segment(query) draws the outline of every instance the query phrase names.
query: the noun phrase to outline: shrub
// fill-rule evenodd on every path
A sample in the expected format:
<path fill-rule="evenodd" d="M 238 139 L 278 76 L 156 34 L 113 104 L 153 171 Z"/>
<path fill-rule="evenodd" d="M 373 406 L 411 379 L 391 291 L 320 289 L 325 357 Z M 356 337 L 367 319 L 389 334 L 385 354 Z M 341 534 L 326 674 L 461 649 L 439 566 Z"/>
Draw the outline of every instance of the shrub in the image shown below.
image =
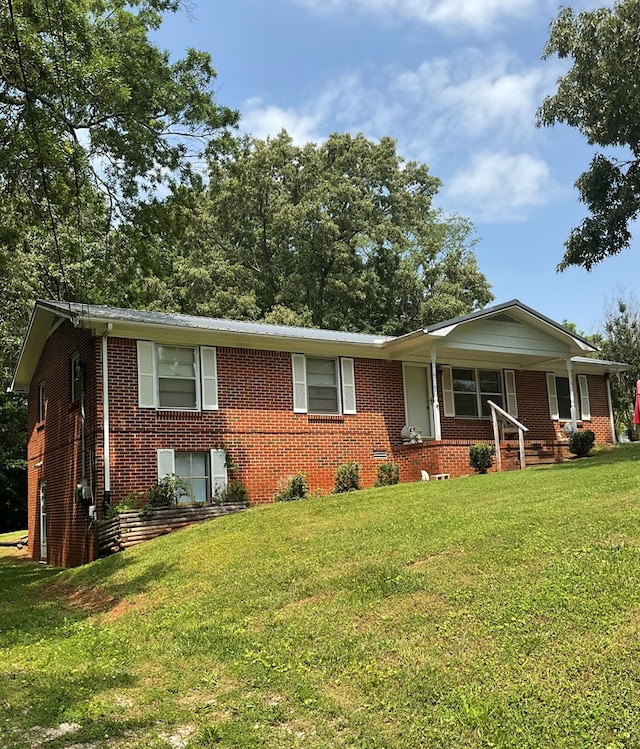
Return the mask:
<path fill-rule="evenodd" d="M 488 470 L 493 464 L 493 457 L 495 453 L 495 446 L 482 443 L 473 444 L 469 449 L 469 464 L 478 474 L 486 474 Z"/>
<path fill-rule="evenodd" d="M 578 457 L 584 457 L 588 455 L 593 447 L 595 442 L 595 435 L 593 431 L 588 430 L 587 430 L 573 432 L 569 437 L 569 451 Z"/>
<path fill-rule="evenodd" d="M 379 487 L 382 486 L 395 485 L 399 483 L 399 466 L 391 461 L 381 463 L 378 468 L 375 486 Z"/>
<path fill-rule="evenodd" d="M 107 519 L 127 511 L 141 509 L 145 506 L 147 499 L 145 492 L 133 491 L 127 494 L 116 506 L 110 507 L 106 514 Z"/>
<path fill-rule="evenodd" d="M 150 488 L 147 494 L 148 507 L 169 507 L 178 504 L 182 497 L 189 497 L 189 492 L 187 484 L 175 474 L 169 474 L 158 481 Z"/>
<path fill-rule="evenodd" d="M 298 472 L 283 483 L 280 487 L 274 498 L 276 502 L 285 501 L 292 501 L 308 497 L 310 493 L 308 484 L 304 473 Z"/>
<path fill-rule="evenodd" d="M 339 466 L 336 473 L 334 491 L 336 494 L 359 490 L 360 489 L 359 464 L 355 462 L 348 462 Z"/>
<path fill-rule="evenodd" d="M 243 483 L 238 480 L 232 480 L 224 489 L 216 491 L 214 495 L 213 502 L 216 504 L 226 504 L 247 503 L 249 500 L 247 491 Z"/>

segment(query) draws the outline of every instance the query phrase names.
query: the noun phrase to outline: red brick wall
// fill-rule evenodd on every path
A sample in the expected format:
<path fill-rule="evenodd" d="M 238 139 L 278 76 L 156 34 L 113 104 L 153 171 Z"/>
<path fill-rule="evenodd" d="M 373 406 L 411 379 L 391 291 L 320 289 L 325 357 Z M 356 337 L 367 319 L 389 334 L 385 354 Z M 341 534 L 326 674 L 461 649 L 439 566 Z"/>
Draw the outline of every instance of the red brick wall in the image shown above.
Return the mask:
<path fill-rule="evenodd" d="M 114 338 L 109 339 L 112 501 L 118 502 L 130 491 L 147 489 L 157 478 L 157 449 L 165 448 L 188 451 L 199 451 L 225 446 L 239 470 L 230 477 L 243 481 L 253 502 L 271 502 L 281 480 L 299 471 L 306 472 L 310 488 L 332 489 L 336 469 L 342 463 L 355 460 L 359 463 L 363 485 L 373 485 L 380 460 L 373 457 L 373 450 L 386 451 L 391 460 L 393 442 L 397 442 L 404 422 L 404 402 L 401 363 L 355 358 L 354 365 L 358 414 L 326 416 L 293 413 L 291 357 L 288 353 L 217 347 L 220 410 L 189 413 L 137 408 L 136 341 Z"/>
<path fill-rule="evenodd" d="M 493 440 L 489 420 L 442 418 L 442 442 L 403 447 L 399 436 L 405 420 L 402 363 L 358 358 L 354 359 L 357 415 L 323 416 L 293 413 L 291 354 L 218 347 L 219 411 L 175 412 L 138 407 L 136 341 L 122 338 L 108 338 L 111 457 L 111 501 L 116 504 L 132 491 L 146 491 L 157 478 L 157 449 L 166 448 L 187 451 L 203 451 L 225 446 L 237 468 L 229 477 L 244 482 L 252 502 L 270 502 L 283 479 L 299 471 L 305 472 L 311 489 L 332 490 L 336 468 L 347 460 L 359 462 L 363 487 L 374 484 L 378 467 L 383 460 L 396 460 L 400 465 L 402 481 L 419 480 L 421 470 L 455 476 L 469 474 L 468 447 L 471 442 Z M 86 415 L 87 471 L 101 517 L 104 492 L 104 457 L 102 447 L 102 397 L 101 340 L 65 323 L 47 340 L 30 391 L 29 502 L 30 553 L 39 557 L 38 478 L 46 479 L 49 520 L 49 563 L 71 565 L 87 562 L 94 553 L 94 536 L 86 508 L 73 502 L 74 488 L 80 477 L 80 405 L 70 403 L 70 358 L 79 349 L 86 364 Z M 545 372 L 517 372 L 516 377 L 519 417 L 530 430 L 529 439 L 547 442 L 556 440 L 556 425 L 549 419 Z M 589 376 L 592 421 L 583 424 L 594 431 L 599 442 L 611 439 L 604 378 Z M 44 380 L 47 397 L 47 415 L 44 424 L 37 424 L 38 386 Z M 42 468 L 32 467 L 42 460 Z"/>
<path fill-rule="evenodd" d="M 85 458 L 86 474 L 95 489 L 96 483 L 95 450 L 97 421 L 96 417 L 95 360 L 96 340 L 86 331 L 74 329 L 70 323 L 64 322 L 46 342 L 30 386 L 28 413 L 29 436 L 28 451 L 28 503 L 29 553 L 33 558 L 40 559 L 40 512 L 39 481 L 46 481 L 47 537 L 47 560 L 50 564 L 74 566 L 89 561 L 94 555 L 94 535 L 86 507 L 74 502 L 74 488 L 81 478 L 82 451 L 81 446 L 81 401 L 71 402 L 71 358 L 78 351 L 85 368 Z M 42 382 L 45 388 L 46 415 L 43 421 L 38 421 L 39 387 Z"/>
<path fill-rule="evenodd" d="M 518 420 L 529 429 L 527 439 L 544 440 L 567 439 L 561 429 L 566 422 L 551 421 L 549 412 L 546 373 L 534 371 L 518 371 L 514 372 L 516 377 L 516 394 L 518 406 Z M 579 429 L 590 429 L 594 432 L 599 443 L 612 441 L 611 426 L 608 407 L 605 377 L 587 375 L 591 412 L 591 421 L 578 422 Z M 469 419 L 441 416 L 442 440 L 494 441 L 491 421 L 487 419 Z M 438 390 L 441 409 L 443 402 L 441 378 L 439 373 L 438 378 Z M 580 415 L 579 393 L 576 380 L 574 384 L 577 410 Z"/>

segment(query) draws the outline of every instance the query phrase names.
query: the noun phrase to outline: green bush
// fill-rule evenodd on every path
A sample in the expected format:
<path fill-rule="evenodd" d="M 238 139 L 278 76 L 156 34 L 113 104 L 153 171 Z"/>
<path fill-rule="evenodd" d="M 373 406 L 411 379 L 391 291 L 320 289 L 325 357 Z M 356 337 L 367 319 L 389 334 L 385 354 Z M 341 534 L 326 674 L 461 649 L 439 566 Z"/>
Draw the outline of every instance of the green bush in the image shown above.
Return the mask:
<path fill-rule="evenodd" d="M 578 457 L 584 457 L 588 455 L 593 447 L 595 442 L 595 435 L 593 431 L 588 430 L 587 430 L 573 432 L 569 437 L 569 451 Z"/>
<path fill-rule="evenodd" d="M 233 480 L 223 489 L 215 492 L 213 500 L 214 504 L 227 504 L 248 503 L 249 499 L 247 491 L 243 483 L 238 480 Z"/>
<path fill-rule="evenodd" d="M 292 501 L 307 498 L 310 493 L 309 487 L 304 473 L 300 472 L 286 480 L 274 497 L 275 502 L 286 501 Z"/>
<path fill-rule="evenodd" d="M 495 454 L 495 446 L 482 443 L 477 443 L 469 447 L 469 464 L 478 474 L 486 474 L 488 470 L 493 464 L 493 457 Z"/>
<path fill-rule="evenodd" d="M 188 497 L 189 493 L 188 486 L 181 478 L 174 474 L 169 474 L 154 484 L 149 490 L 147 494 L 147 503 L 149 507 L 168 507 L 177 505 L 180 501 L 182 497 Z"/>
<path fill-rule="evenodd" d="M 145 505 L 147 501 L 147 496 L 144 492 L 138 491 L 132 491 L 127 494 L 118 504 L 113 507 L 110 507 L 106 514 L 107 519 L 112 518 L 120 514 L 128 511 L 142 509 Z"/>
<path fill-rule="evenodd" d="M 347 462 L 338 467 L 335 478 L 334 493 L 339 494 L 358 490 L 360 489 L 359 464 L 355 462 Z"/>
<path fill-rule="evenodd" d="M 376 487 L 394 485 L 399 484 L 399 466 L 391 461 L 382 463 L 378 468 L 377 479 L 375 485 Z"/>

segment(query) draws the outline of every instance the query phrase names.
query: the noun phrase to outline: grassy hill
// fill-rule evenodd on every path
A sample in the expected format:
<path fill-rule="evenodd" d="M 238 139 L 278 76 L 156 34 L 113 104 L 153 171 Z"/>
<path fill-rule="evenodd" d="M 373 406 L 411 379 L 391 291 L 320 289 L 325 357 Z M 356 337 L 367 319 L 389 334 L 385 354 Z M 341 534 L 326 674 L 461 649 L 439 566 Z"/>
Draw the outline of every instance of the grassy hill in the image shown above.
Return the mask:
<path fill-rule="evenodd" d="M 177 532 L 80 569 L 60 571 L 21 561 L 2 548 L 0 559 L 0 744 L 8 749 L 223 747 L 430 747 L 600 747 L 608 749 L 640 748 L 640 446 L 629 445 L 574 463 L 505 474 L 400 486 L 259 508 Z"/>

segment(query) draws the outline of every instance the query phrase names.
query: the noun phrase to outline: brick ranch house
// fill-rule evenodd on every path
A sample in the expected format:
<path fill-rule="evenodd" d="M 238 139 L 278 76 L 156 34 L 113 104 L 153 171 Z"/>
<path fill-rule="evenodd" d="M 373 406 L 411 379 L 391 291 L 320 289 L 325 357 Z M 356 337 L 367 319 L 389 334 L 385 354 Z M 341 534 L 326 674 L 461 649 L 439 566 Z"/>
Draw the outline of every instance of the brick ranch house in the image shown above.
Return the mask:
<path fill-rule="evenodd" d="M 392 460 L 399 464 L 401 481 L 419 481 L 423 471 L 455 477 L 470 473 L 467 448 L 476 441 L 493 441 L 493 424 L 486 401 L 491 400 L 528 428 L 525 444 L 533 461 L 539 453 L 559 460 L 566 447 L 565 425 L 593 430 L 599 443 L 616 440 L 608 379 L 625 365 L 584 357 L 597 349 L 588 341 L 516 300 L 397 337 L 357 334 L 46 301 L 36 302 L 14 376 L 12 390 L 28 393 L 28 514 L 30 555 L 54 565 L 75 566 L 96 558 L 94 523 L 130 492 L 148 489 L 159 477 L 175 472 L 189 483 L 194 500 L 206 501 L 227 484 L 229 463 L 235 465 L 231 476 L 245 485 L 252 503 L 270 503 L 283 478 L 303 470 L 311 487 L 331 491 L 337 466 L 347 461 L 359 462 L 363 486 L 373 486 L 380 463 Z M 503 465 L 516 467 L 518 440 L 504 443 Z M 422 441 L 407 444 L 407 425 L 421 434 Z"/>

